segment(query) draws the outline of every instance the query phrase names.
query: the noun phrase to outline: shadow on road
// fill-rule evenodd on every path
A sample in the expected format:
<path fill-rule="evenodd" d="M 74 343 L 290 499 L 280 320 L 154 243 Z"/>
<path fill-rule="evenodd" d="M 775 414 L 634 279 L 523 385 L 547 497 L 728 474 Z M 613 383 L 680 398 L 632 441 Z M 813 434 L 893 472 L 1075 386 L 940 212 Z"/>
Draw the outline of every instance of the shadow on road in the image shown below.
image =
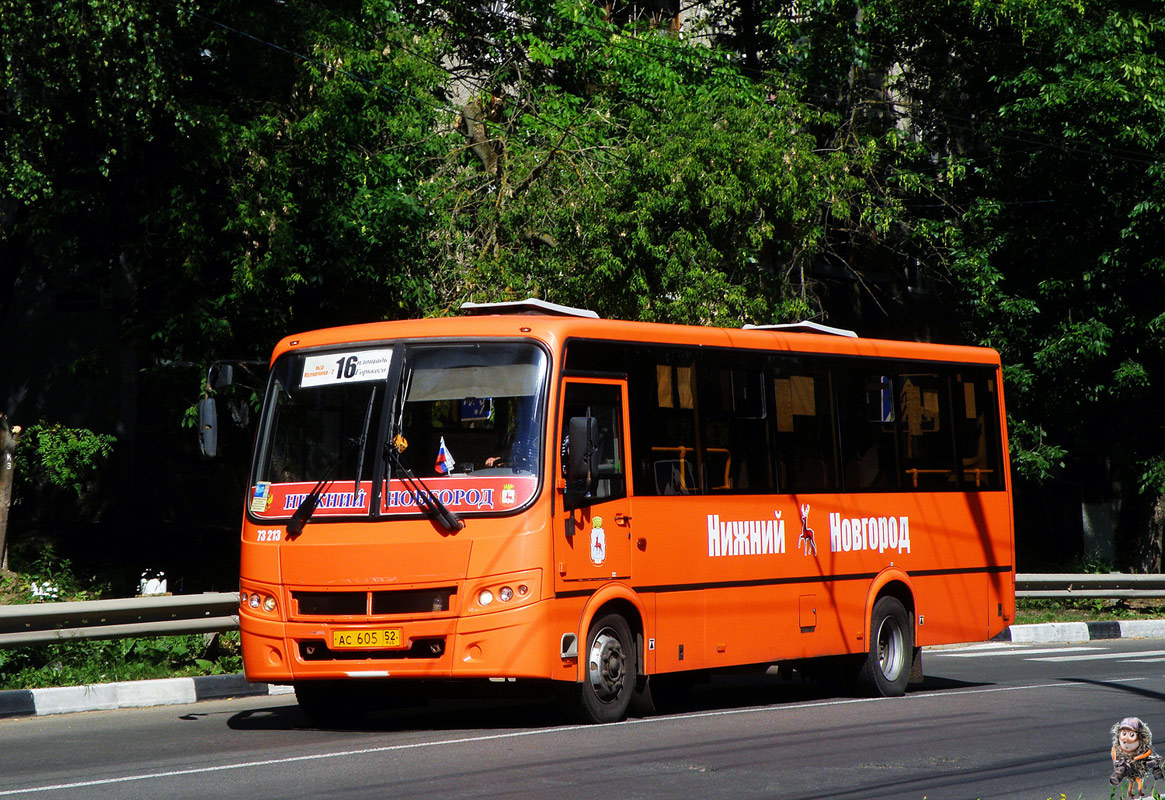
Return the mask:
<path fill-rule="evenodd" d="M 552 727 L 576 723 L 570 704 L 555 687 L 542 683 L 473 683 L 465 684 L 439 684 L 410 686 L 407 700 L 377 701 L 370 691 L 363 718 L 357 722 L 328 726 L 329 730 L 366 731 L 445 731 L 475 729 L 501 730 Z M 837 686 L 794 677 L 790 679 L 762 673 L 749 672 L 698 676 L 660 694 L 650 715 L 663 716 L 774 705 L 775 706 L 861 696 L 839 691 Z M 290 696 L 286 705 L 238 712 L 227 723 L 234 730 L 266 731 L 321 728 L 304 714 Z M 929 676 L 922 683 L 910 686 L 910 693 L 938 692 L 989 685 Z"/>

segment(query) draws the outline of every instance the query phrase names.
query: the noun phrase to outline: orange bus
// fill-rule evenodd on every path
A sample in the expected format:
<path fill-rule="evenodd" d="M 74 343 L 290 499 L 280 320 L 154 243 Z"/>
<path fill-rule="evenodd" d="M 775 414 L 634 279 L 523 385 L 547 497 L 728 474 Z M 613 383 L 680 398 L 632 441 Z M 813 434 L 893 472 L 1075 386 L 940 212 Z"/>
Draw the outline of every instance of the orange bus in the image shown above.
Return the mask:
<path fill-rule="evenodd" d="M 990 349 L 862 339 L 848 332 L 803 324 L 734 330 L 598 319 L 594 313 L 537 301 L 463 306 L 461 317 L 376 323 L 309 332 L 285 338 L 273 352 L 242 527 L 240 623 L 247 679 L 294 686 L 303 711 L 321 723 L 359 716 L 378 691 L 406 686 L 415 697 L 428 681 L 493 678 L 558 682 L 585 721 L 623 719 L 633 696 L 649 697 L 652 678 L 749 665 L 844 668 L 879 696 L 901 695 L 920 670 L 922 646 L 990 639 L 1010 623 L 1014 609 L 1014 553 L 1011 498 L 999 357 Z"/>

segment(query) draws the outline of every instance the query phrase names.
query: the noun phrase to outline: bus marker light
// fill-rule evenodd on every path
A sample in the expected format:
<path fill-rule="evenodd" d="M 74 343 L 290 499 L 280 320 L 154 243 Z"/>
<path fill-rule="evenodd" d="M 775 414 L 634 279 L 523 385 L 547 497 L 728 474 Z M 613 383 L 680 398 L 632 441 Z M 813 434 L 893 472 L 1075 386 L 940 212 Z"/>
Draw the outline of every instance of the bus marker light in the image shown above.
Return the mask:
<path fill-rule="evenodd" d="M 528 594 L 529 590 L 528 586 L 524 584 L 519 585 L 517 590 L 520 597 L 523 597 Z"/>

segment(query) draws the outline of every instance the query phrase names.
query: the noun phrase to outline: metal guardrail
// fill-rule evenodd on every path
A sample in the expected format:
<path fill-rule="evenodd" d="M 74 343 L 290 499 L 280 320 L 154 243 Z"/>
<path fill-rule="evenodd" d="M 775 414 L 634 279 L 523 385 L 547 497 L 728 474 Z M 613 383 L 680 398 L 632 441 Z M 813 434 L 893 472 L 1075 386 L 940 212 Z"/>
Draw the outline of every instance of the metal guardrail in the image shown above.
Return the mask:
<path fill-rule="evenodd" d="M 1055 574 L 1016 574 L 1016 597 L 1023 599 L 1150 599 L 1165 598 L 1165 574 Z"/>
<path fill-rule="evenodd" d="M 208 593 L 199 595 L 153 596 L 106 600 L 14 605 L 0 605 L 0 647 L 53 643 L 75 639 L 111 639 L 132 636 L 148 636 L 222 632 L 238 629 L 238 593 Z"/>
<path fill-rule="evenodd" d="M 67 641 L 73 639 L 109 639 L 133 636 L 171 635 L 230 631 L 238 628 L 238 595 L 234 593 L 209 593 L 197 595 L 163 596 L 77 602 L 0 605 L 0 648 Z M 1016 597 L 1035 599 L 1165 599 L 1165 574 L 1136 575 L 1128 574 L 1030 574 L 1016 575 Z"/>

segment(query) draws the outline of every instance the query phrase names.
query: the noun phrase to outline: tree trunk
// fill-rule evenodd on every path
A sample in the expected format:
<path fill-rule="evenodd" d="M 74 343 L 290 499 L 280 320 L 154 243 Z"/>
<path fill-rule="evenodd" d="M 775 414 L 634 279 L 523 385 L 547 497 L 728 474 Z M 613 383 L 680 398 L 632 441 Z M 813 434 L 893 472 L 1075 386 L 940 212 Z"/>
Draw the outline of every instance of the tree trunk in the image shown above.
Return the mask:
<path fill-rule="evenodd" d="M 1153 504 L 1148 524 L 1148 529 L 1141 551 L 1141 566 L 1146 573 L 1159 573 L 1162 568 L 1162 546 L 1165 541 L 1165 494 L 1157 497 Z"/>
<path fill-rule="evenodd" d="M 8 570 L 7 527 L 15 469 L 15 454 L 21 428 L 17 426 L 10 428 L 6 415 L 0 413 L 0 570 Z"/>

